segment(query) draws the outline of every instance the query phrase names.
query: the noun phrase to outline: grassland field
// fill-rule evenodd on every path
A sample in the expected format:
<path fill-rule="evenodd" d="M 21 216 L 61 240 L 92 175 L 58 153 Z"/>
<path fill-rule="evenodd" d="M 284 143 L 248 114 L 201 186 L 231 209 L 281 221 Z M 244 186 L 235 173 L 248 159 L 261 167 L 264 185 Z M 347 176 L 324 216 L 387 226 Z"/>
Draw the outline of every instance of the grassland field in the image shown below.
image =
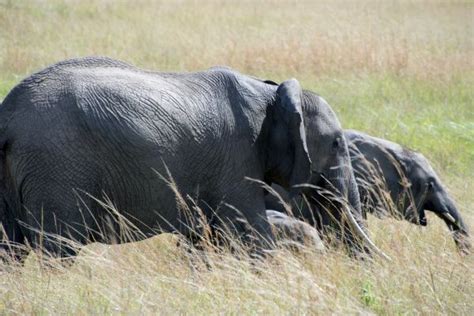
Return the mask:
<path fill-rule="evenodd" d="M 245 73 L 276 81 L 294 77 L 307 89 L 322 95 L 333 107 L 345 128 L 352 128 L 395 141 L 421 152 L 430 159 L 451 193 L 472 231 L 474 221 L 474 1 L 185 1 L 0 0 L 0 100 L 25 76 L 59 60 L 86 55 L 104 55 L 123 60 L 144 68 L 167 71 L 194 71 L 217 65 L 227 65 Z M 348 258 L 342 251 L 334 250 L 323 256 L 308 250 L 298 254 L 281 250 L 272 258 L 255 266 L 229 255 L 215 256 L 213 269 L 192 269 L 186 254 L 176 248 L 171 236 L 160 236 L 140 243 L 117 246 L 93 245 L 84 248 L 74 266 L 40 269 L 37 256 L 30 256 L 24 267 L 0 270 L 0 314 L 264 314 L 447 314 L 474 315 L 474 256 L 460 257 L 447 230 L 434 216 L 429 216 L 426 229 L 395 220 L 368 219 L 371 235 L 377 244 L 393 258 L 393 262 L 359 262 Z"/>

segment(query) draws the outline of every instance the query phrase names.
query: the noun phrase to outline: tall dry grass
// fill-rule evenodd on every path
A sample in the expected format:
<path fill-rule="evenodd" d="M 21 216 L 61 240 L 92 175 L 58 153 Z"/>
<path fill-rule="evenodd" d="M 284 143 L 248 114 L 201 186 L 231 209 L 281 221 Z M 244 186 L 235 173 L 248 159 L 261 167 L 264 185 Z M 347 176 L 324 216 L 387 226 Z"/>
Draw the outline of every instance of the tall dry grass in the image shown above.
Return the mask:
<path fill-rule="evenodd" d="M 246 73 L 276 80 L 296 77 L 307 88 L 320 93 L 333 105 L 345 127 L 359 128 L 378 136 L 384 136 L 420 151 L 430 158 L 453 194 L 469 226 L 474 227 L 474 179 L 473 4 L 467 1 L 183 1 L 0 0 L 0 100 L 24 76 L 51 63 L 67 58 L 95 54 L 119 58 L 145 68 L 170 71 L 192 71 L 220 64 L 228 65 Z M 392 263 L 379 260 L 364 262 L 352 260 L 339 250 L 333 250 L 323 256 L 309 249 L 298 254 L 279 249 L 270 260 L 253 266 L 246 260 L 238 260 L 228 253 L 209 255 L 214 268 L 193 268 L 185 250 L 176 248 L 174 236 L 162 236 L 138 243 L 117 246 L 91 245 L 82 250 L 75 264 L 68 268 L 50 261 L 51 268 L 40 268 L 37 255 L 30 256 L 24 267 L 0 267 L 0 314 L 163 314 L 280 313 L 349 314 L 362 313 L 391 314 L 453 314 L 470 315 L 474 313 L 473 256 L 459 257 L 445 225 L 432 216 L 428 216 L 429 226 L 424 229 L 401 221 L 369 218 L 369 227 L 376 244 L 393 258 Z"/>
<path fill-rule="evenodd" d="M 471 39 L 467 38 L 472 34 L 472 5 L 461 1 L 446 3 L 431 1 L 408 2 L 386 1 L 332 1 L 328 2 L 296 1 L 101 1 L 4 1 L 0 2 L 1 62 L 0 73 L 3 78 L 16 74 L 24 74 L 56 61 L 75 56 L 98 54 L 122 59 L 150 68 L 169 70 L 190 70 L 206 68 L 218 64 L 225 64 L 243 71 L 259 74 L 292 74 L 302 76 L 320 76 L 328 74 L 367 71 L 385 71 L 418 76 L 447 78 L 473 67 Z"/>
<path fill-rule="evenodd" d="M 387 314 L 454 314 L 469 315 L 474 307 L 471 300 L 474 285 L 472 277 L 472 257 L 462 258 L 458 257 L 450 239 L 438 221 L 429 229 L 421 229 L 403 222 L 370 218 L 369 224 L 375 241 L 392 258 L 391 262 L 380 260 L 358 261 L 350 258 L 341 251 L 330 250 L 323 254 L 307 248 L 295 253 L 281 248 L 263 262 L 255 262 L 241 254 L 238 258 L 229 252 L 207 252 L 205 262 L 200 254 L 186 252 L 184 248 L 176 248 L 176 236 L 165 235 L 133 244 L 108 246 L 95 243 L 84 248 L 72 266 L 62 265 L 57 261 L 30 255 L 23 267 L 9 267 L 1 274 L 0 293 L 0 307 L 5 314 L 110 314 L 114 313 L 137 314 L 173 314 L 177 313 L 208 314 L 234 313 L 253 314 L 257 313 L 334 314 L 376 313 Z"/>

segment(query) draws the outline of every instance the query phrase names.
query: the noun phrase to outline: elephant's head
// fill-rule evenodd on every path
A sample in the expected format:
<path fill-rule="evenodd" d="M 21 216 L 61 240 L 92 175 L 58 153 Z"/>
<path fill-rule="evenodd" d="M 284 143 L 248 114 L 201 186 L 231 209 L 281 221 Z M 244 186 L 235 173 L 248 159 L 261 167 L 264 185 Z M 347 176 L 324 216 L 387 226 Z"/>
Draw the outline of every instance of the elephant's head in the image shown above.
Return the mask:
<path fill-rule="evenodd" d="M 414 199 L 413 199 L 417 205 L 413 208 L 417 210 L 417 218 L 415 218 L 415 222 L 421 225 L 426 225 L 427 223 L 424 211 L 427 210 L 431 211 L 444 220 L 446 224 L 452 233 L 458 249 L 463 252 L 469 252 L 471 245 L 469 241 L 469 234 L 468 229 L 454 203 L 436 173 L 432 168 L 429 162 L 422 154 L 412 152 L 411 159 L 405 163 L 406 174 L 411 184 L 411 189 Z M 405 218 L 413 222 L 413 219 L 407 217 L 410 213 L 406 211 Z"/>
<path fill-rule="evenodd" d="M 352 168 L 347 144 L 340 124 L 335 114 L 325 100 L 311 92 L 302 90 L 298 82 L 293 79 L 280 84 L 276 92 L 275 104 L 269 110 L 270 122 L 269 145 L 267 151 L 267 182 L 274 182 L 290 190 L 290 196 L 301 193 L 305 194 L 315 206 L 318 214 L 304 214 L 305 220 L 315 225 L 320 217 L 320 210 L 327 208 L 329 214 L 327 224 L 337 228 L 346 243 L 354 250 L 368 249 L 365 245 L 377 249 L 367 236 L 362 221 L 359 195 Z"/>

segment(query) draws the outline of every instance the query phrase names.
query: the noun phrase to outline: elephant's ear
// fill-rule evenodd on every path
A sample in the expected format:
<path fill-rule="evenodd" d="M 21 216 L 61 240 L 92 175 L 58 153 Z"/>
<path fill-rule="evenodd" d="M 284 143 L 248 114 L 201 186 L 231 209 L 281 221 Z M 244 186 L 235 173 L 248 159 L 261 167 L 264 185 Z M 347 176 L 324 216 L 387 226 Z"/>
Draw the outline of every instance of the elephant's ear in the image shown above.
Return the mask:
<path fill-rule="evenodd" d="M 283 124 L 287 129 L 287 133 L 288 137 L 286 138 L 289 143 L 286 147 L 288 153 L 293 155 L 292 159 L 293 163 L 289 182 L 290 186 L 308 182 L 311 174 L 311 161 L 308 152 L 305 129 L 304 127 L 302 107 L 302 90 L 299 83 L 296 79 L 291 79 L 282 83 L 278 86 L 276 100 L 276 120 L 281 120 Z"/>

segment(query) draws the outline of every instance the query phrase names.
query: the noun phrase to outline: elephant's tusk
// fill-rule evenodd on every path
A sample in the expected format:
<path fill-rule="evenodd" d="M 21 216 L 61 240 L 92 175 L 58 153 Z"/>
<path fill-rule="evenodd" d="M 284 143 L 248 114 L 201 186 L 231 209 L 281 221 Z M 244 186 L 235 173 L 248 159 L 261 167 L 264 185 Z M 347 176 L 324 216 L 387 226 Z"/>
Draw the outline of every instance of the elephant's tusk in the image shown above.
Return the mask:
<path fill-rule="evenodd" d="M 392 259 L 386 254 L 378 248 L 362 229 L 357 222 L 352 213 L 349 207 L 346 203 L 343 203 L 343 207 L 346 209 L 348 216 L 349 221 L 355 229 L 367 243 L 372 250 L 379 255 L 388 261 L 392 261 Z M 293 187 L 306 187 L 315 189 L 319 189 L 319 187 L 309 184 L 299 184 L 301 185 L 296 185 Z"/>
<path fill-rule="evenodd" d="M 446 212 L 441 214 L 444 216 L 445 220 L 446 219 L 452 223 L 452 224 L 456 224 L 456 220 L 454 218 L 450 213 Z"/>
<path fill-rule="evenodd" d="M 348 218 L 350 222 L 352 225 L 356 230 L 363 238 L 367 243 L 373 251 L 388 261 L 392 261 L 392 259 L 386 254 L 378 248 L 362 229 L 355 219 L 351 211 L 347 205 L 345 205 L 348 214 Z"/>

